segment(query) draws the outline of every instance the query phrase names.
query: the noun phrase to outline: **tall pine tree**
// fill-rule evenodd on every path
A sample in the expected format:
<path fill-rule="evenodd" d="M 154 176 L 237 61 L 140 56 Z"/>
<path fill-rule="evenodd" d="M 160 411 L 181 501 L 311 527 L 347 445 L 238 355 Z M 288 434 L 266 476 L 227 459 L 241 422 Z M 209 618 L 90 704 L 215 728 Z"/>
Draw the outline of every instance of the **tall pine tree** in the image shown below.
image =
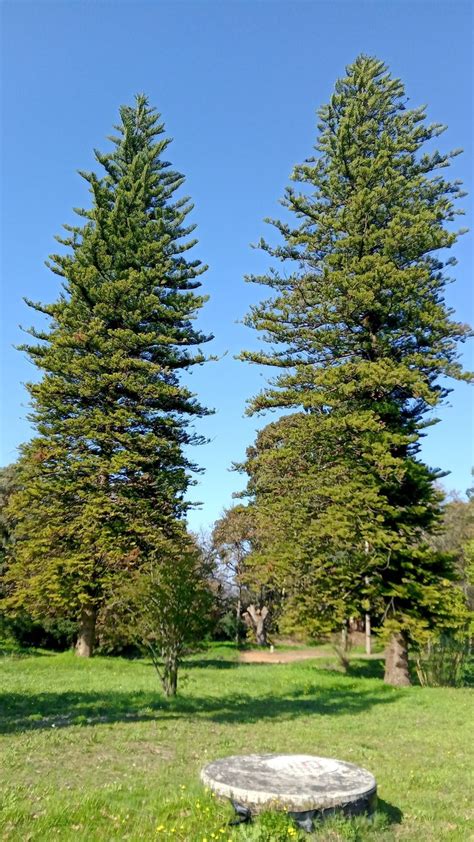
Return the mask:
<path fill-rule="evenodd" d="M 91 188 L 91 209 L 76 209 L 84 224 L 66 227 L 66 237 L 57 237 L 67 250 L 51 256 L 50 269 L 62 278 L 63 292 L 54 304 L 27 303 L 50 320 L 48 329 L 28 331 L 38 341 L 23 348 L 42 373 L 41 381 L 28 386 L 32 401 L 31 419 L 38 433 L 22 450 L 19 492 L 12 498 L 11 511 L 16 522 L 14 554 L 7 574 L 10 608 L 26 607 L 33 613 L 65 614 L 79 617 L 78 654 L 92 654 L 96 616 L 120 578 L 158 553 L 184 531 L 181 522 L 186 510 L 185 496 L 193 467 L 182 448 L 202 440 L 189 429 L 189 421 L 206 413 L 179 376 L 205 359 L 199 345 L 209 339 L 192 323 L 206 299 L 197 292 L 205 266 L 185 255 L 197 240 L 187 238 L 194 228 L 185 221 L 192 207 L 189 199 L 174 197 L 184 180 L 163 157 L 169 143 L 162 123 L 144 95 L 137 96 L 134 105 L 122 107 L 111 152 L 94 152 L 103 174 L 80 172 Z"/>
<path fill-rule="evenodd" d="M 432 409 L 448 395 L 443 377 L 464 378 L 456 347 L 469 335 L 469 328 L 454 321 L 444 299 L 447 266 L 456 262 L 445 255 L 459 236 L 452 226 L 456 216 L 455 200 L 462 196 L 460 183 L 447 181 L 441 174 L 455 154 L 422 149 L 443 131 L 443 125 L 426 123 L 424 108 L 407 109 L 403 83 L 392 77 L 382 61 L 361 55 L 347 70 L 347 75 L 337 82 L 329 104 L 321 108 L 316 155 L 295 168 L 292 179 L 301 184 L 301 189 L 288 188 L 284 201 L 289 221 L 273 221 L 283 241 L 275 247 L 261 240 L 261 247 L 285 267 L 248 280 L 270 287 L 273 295 L 251 309 L 246 323 L 263 334 L 269 350 L 243 352 L 243 360 L 276 367 L 278 374 L 251 403 L 250 412 L 279 408 L 301 409 L 318 418 L 318 436 L 333 441 L 347 438 L 359 465 L 362 457 L 371 493 L 377 492 L 377 538 L 359 533 L 358 559 L 370 537 L 370 574 L 383 604 L 383 620 L 390 639 L 386 664 L 386 681 L 396 684 L 408 682 L 406 651 L 409 640 L 445 615 L 452 570 L 447 558 L 433 552 L 423 538 L 439 519 L 439 502 L 433 484 L 438 475 L 419 459 L 420 438 L 427 423 L 433 423 Z M 350 482 L 346 484 L 346 501 L 350 496 Z"/>

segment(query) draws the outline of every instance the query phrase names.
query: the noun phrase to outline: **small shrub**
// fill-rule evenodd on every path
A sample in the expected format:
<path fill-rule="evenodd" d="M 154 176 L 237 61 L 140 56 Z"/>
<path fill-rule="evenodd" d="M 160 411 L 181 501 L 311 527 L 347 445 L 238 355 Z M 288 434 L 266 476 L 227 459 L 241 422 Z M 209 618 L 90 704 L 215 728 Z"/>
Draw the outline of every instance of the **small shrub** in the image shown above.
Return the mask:
<path fill-rule="evenodd" d="M 435 638 L 430 639 L 416 655 L 416 671 L 421 685 L 431 687 L 450 686 L 454 687 L 469 683 L 469 673 L 474 671 L 472 665 L 472 656 L 470 639 L 466 636 L 459 636 L 443 634 Z"/>
<path fill-rule="evenodd" d="M 66 618 L 53 618 L 44 617 L 41 621 L 34 619 L 24 612 L 13 616 L 0 615 L 0 653 L 11 654 L 26 652 L 33 648 L 40 648 L 58 651 L 63 651 L 71 647 L 76 631 L 76 623 Z"/>
<path fill-rule="evenodd" d="M 306 838 L 306 834 L 299 830 L 296 824 L 286 812 L 264 812 L 257 817 L 251 824 L 239 827 L 239 833 L 237 838 L 243 842 L 280 842 L 294 840 L 297 842 Z"/>

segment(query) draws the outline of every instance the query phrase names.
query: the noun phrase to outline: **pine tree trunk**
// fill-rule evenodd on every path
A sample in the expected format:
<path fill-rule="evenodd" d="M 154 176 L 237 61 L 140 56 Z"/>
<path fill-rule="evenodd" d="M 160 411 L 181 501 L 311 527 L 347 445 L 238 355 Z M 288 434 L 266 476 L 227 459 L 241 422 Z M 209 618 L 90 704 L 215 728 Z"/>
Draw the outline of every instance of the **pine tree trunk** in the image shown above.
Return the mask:
<path fill-rule="evenodd" d="M 96 618 L 97 614 L 96 609 L 90 606 L 82 606 L 81 614 L 79 624 L 79 630 L 75 648 L 76 655 L 83 657 L 92 657 L 95 641 L 95 634 Z"/>
<path fill-rule="evenodd" d="M 406 637 L 403 633 L 397 633 L 392 635 L 388 644 L 385 655 L 385 671 L 384 680 L 387 684 L 398 687 L 407 686 L 411 684 L 408 667 L 408 649 Z"/>

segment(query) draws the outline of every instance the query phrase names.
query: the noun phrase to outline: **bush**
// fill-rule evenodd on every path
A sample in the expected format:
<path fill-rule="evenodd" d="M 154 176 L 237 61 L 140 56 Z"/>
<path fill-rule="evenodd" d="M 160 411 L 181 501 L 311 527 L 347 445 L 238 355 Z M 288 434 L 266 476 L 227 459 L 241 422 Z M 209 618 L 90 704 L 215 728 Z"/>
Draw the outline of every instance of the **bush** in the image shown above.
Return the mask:
<path fill-rule="evenodd" d="M 302 840 L 304 834 L 297 827 L 294 821 L 284 812 L 263 812 L 254 823 L 240 827 L 240 838 L 242 838 L 242 842 L 280 842 L 294 840 Z"/>
<path fill-rule="evenodd" d="M 52 619 L 45 617 L 41 622 L 33 619 L 27 613 L 14 616 L 0 616 L 0 651 L 14 652 L 32 648 L 40 648 L 58 651 L 63 651 L 71 647 L 77 630 L 77 624 L 68 619 Z"/>
<path fill-rule="evenodd" d="M 470 682 L 470 673 L 474 673 L 474 667 L 472 655 L 471 640 L 467 635 L 462 636 L 442 634 L 429 640 L 416 656 L 416 671 L 421 685 L 430 687 L 449 686 L 456 687 Z"/>

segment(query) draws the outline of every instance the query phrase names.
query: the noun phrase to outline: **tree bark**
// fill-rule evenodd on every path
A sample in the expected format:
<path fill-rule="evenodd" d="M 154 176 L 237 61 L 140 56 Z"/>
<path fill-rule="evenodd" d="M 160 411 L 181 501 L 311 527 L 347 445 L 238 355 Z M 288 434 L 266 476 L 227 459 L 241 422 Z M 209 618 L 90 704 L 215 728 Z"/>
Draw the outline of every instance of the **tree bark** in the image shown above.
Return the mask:
<path fill-rule="evenodd" d="M 79 624 L 79 630 L 75 648 L 76 655 L 82 657 L 92 657 L 95 641 L 95 631 L 97 611 L 91 606 L 82 606 Z"/>
<path fill-rule="evenodd" d="M 235 641 L 237 648 L 240 648 L 241 642 L 241 590 L 239 586 L 239 592 L 237 601 L 236 606 L 236 620 Z"/>
<path fill-rule="evenodd" d="M 256 637 L 256 642 L 258 646 L 267 646 L 267 638 L 266 631 L 264 623 L 264 618 L 260 616 L 257 622 L 255 631 Z"/>
<path fill-rule="evenodd" d="M 371 621 L 370 614 L 366 612 L 365 617 L 365 650 L 367 655 L 371 655 L 372 651 L 371 640 Z"/>
<path fill-rule="evenodd" d="M 179 667 L 177 655 L 173 650 L 166 654 L 163 672 L 162 683 L 164 692 L 167 697 L 171 697 L 175 696 L 177 692 L 178 676 L 178 667 Z"/>
<path fill-rule="evenodd" d="M 388 644 L 385 655 L 385 671 L 384 680 L 387 684 L 397 687 L 408 686 L 411 684 L 408 666 L 408 649 L 406 636 L 400 632 L 392 635 Z"/>
<path fill-rule="evenodd" d="M 269 612 L 267 607 L 264 605 L 262 609 L 257 609 L 255 605 L 250 605 L 248 608 L 246 613 L 249 619 L 254 631 L 257 645 L 262 646 L 267 646 L 267 636 L 265 622 Z"/>
<path fill-rule="evenodd" d="M 366 612 L 365 617 L 365 650 L 367 655 L 371 655 L 371 618 L 369 612 Z M 370 548 L 368 541 L 365 541 L 365 552 L 368 556 Z M 370 581 L 368 576 L 365 576 L 365 585 L 368 586 Z"/>

